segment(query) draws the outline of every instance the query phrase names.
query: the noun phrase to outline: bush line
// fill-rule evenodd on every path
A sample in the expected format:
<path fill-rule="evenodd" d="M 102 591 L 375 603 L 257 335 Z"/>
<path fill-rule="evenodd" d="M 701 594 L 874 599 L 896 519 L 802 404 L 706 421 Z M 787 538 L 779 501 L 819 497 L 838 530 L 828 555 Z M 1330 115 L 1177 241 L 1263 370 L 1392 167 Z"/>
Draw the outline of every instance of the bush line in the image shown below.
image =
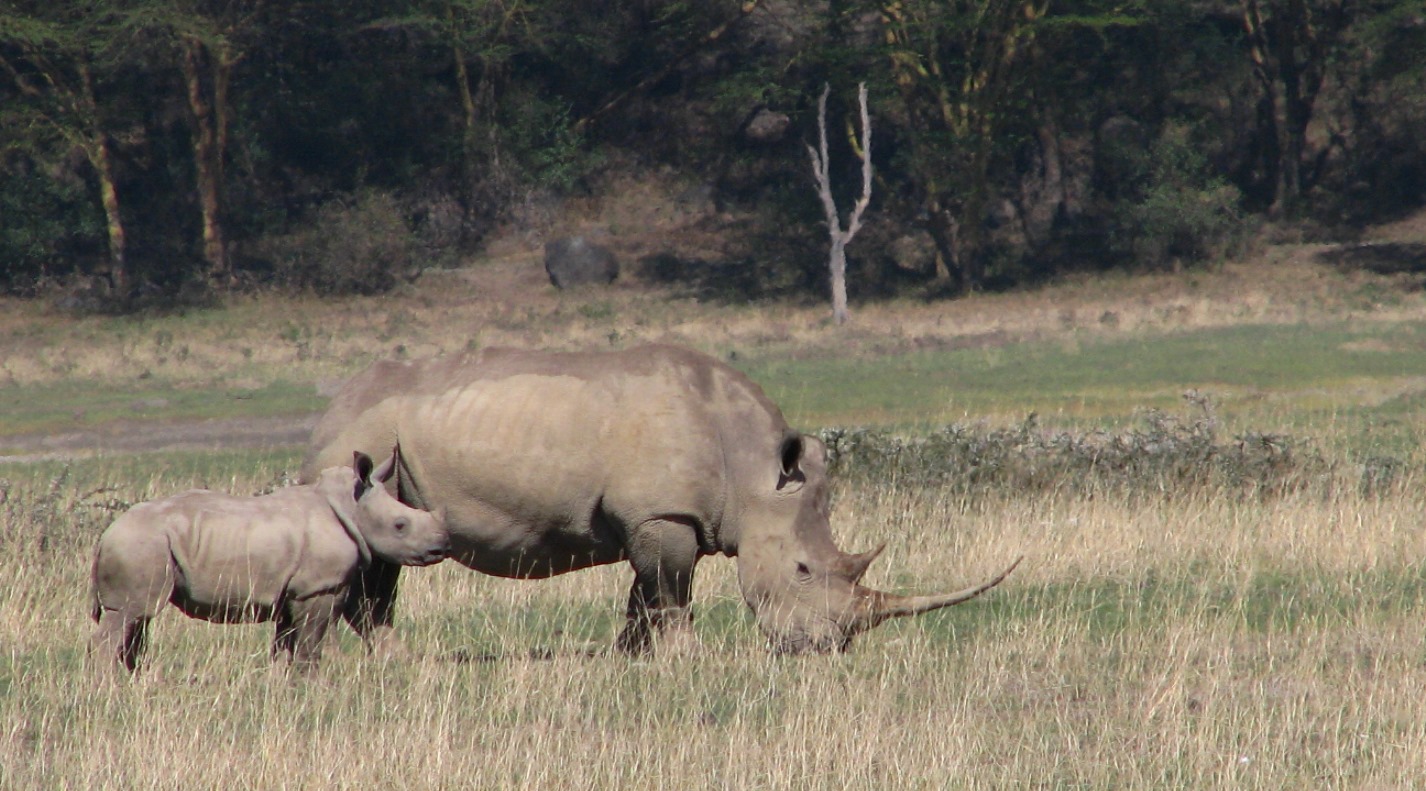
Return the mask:
<path fill-rule="evenodd" d="M 1124 432 L 1057 430 L 1043 429 L 1035 412 L 1013 428 L 990 428 L 983 424 L 955 423 L 916 437 L 900 436 L 882 428 L 828 427 L 815 433 L 827 444 L 831 474 L 849 482 L 892 481 L 905 485 L 937 488 L 966 498 L 1008 491 L 1032 493 L 1058 490 L 1080 494 L 1103 492 L 1174 495 L 1205 491 L 1232 496 L 1278 496 L 1291 492 L 1314 492 L 1326 497 L 1355 491 L 1365 496 L 1379 496 L 1400 489 L 1413 465 L 1405 459 L 1380 455 L 1350 463 L 1324 455 L 1311 440 L 1252 430 L 1223 439 L 1210 400 L 1192 391 L 1184 395 L 1195 414 L 1175 416 L 1153 408 L 1139 414 L 1143 425 Z"/>

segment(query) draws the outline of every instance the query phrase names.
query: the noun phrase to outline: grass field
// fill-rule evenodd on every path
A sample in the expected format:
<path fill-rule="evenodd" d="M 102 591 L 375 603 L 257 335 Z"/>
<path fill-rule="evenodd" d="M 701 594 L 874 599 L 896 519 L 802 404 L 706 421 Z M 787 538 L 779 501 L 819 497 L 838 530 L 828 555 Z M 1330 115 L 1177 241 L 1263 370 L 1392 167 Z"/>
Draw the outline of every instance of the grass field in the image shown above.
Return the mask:
<path fill-rule="evenodd" d="M 85 669 L 90 552 L 99 533 L 125 505 L 198 485 L 250 494 L 284 484 L 299 462 L 299 446 L 73 453 L 74 458 L 0 462 L 0 551 L 9 562 L 0 583 L 0 788 L 973 788 L 1418 788 L 1426 777 L 1426 584 L 1420 429 L 1426 404 L 1426 299 L 1389 282 L 1307 268 L 1292 291 L 1239 269 L 1160 280 L 1149 297 L 1142 282 L 1066 283 L 1039 294 L 989 295 L 938 305 L 865 306 L 845 335 L 825 323 L 820 305 L 763 309 L 666 302 L 636 287 L 610 294 L 539 295 L 519 309 L 445 288 L 326 306 L 253 300 L 184 316 L 74 319 L 19 304 L 0 329 L 8 353 L 0 369 L 0 448 L 26 451 L 25 437 L 56 431 L 144 431 L 147 425 L 308 413 L 322 405 L 320 391 L 376 355 L 426 353 L 494 342 L 575 348 L 667 339 L 699 346 L 749 370 L 802 428 L 871 424 L 913 434 L 958 421 L 1014 426 L 1034 411 L 1046 431 L 1126 431 L 1151 407 L 1191 416 L 1180 395 L 1191 388 L 1212 397 L 1225 448 L 1243 431 L 1284 433 L 1324 456 L 1328 466 L 1281 489 L 1066 482 L 1035 487 L 925 485 L 892 469 L 839 481 L 832 521 L 838 544 L 851 552 L 887 543 L 867 582 L 902 592 L 952 588 L 989 576 L 1022 553 L 1026 562 L 1000 587 L 975 603 L 870 631 L 843 657 L 769 657 L 739 595 L 731 561 L 706 559 L 695 589 L 700 652 L 638 659 L 604 653 L 621 623 L 629 572 L 616 565 L 540 582 L 501 581 L 446 564 L 404 575 L 399 630 L 412 656 L 384 662 L 366 657 L 345 627 L 335 631 L 316 676 L 294 680 L 268 667 L 269 626 L 211 626 L 169 612 L 155 624 L 148 668 L 134 682 L 102 683 Z M 1364 470 L 1388 459 L 1391 485 L 1362 486 Z"/>
<path fill-rule="evenodd" d="M 163 461 L 150 485 L 124 460 L 96 460 L 10 479 L 5 552 L 14 569 L 0 584 L 0 785 L 9 788 L 575 787 L 940 788 L 1062 787 L 1413 788 L 1426 773 L 1426 709 L 1420 617 L 1426 597 L 1418 480 L 1389 497 L 1294 495 L 1263 500 L 1206 491 L 1173 496 L 1019 497 L 1009 493 L 969 502 L 886 484 L 844 488 L 837 497 L 837 537 L 849 549 L 889 543 L 869 581 L 883 588 L 924 589 L 984 577 L 1017 553 L 1029 558 L 1008 582 L 982 602 L 870 632 L 847 656 L 777 659 L 766 654 L 737 594 L 731 562 L 708 559 L 698 586 L 700 653 L 638 660 L 589 653 L 607 646 L 618 625 L 626 578 L 621 568 L 597 569 L 537 584 L 494 580 L 446 564 L 406 576 L 401 631 L 415 657 L 383 663 L 366 658 L 350 633 L 339 633 L 315 679 L 287 679 L 267 667 L 267 627 L 214 627 L 170 613 L 157 624 L 149 669 L 133 683 L 99 684 L 85 670 L 87 551 L 107 518 L 108 504 L 202 481 L 251 492 L 271 485 L 294 457 L 219 454 Z"/>

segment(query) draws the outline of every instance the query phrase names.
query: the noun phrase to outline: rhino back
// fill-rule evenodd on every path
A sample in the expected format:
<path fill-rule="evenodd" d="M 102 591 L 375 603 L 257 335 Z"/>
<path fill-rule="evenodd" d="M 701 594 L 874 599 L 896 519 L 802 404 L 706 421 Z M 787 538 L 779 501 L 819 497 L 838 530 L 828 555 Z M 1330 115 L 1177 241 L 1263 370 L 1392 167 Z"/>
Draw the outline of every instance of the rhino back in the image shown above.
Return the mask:
<path fill-rule="evenodd" d="M 672 515 L 693 519 L 708 531 L 718 531 L 737 476 L 728 463 L 766 445 L 770 455 L 786 425 L 777 409 L 741 374 L 705 356 L 682 349 L 655 346 L 605 354 L 557 354 L 497 350 L 430 361 L 431 370 L 404 382 L 387 381 L 383 398 L 373 400 L 313 456 L 326 462 L 357 448 L 372 453 L 399 439 L 404 467 L 403 494 L 422 507 L 445 508 L 455 556 L 463 562 L 488 573 L 515 576 L 539 576 L 620 559 L 628 531 L 648 519 Z"/>
<path fill-rule="evenodd" d="M 409 395 L 438 393 L 460 384 L 464 373 L 479 359 L 478 355 L 461 354 L 448 357 L 414 361 L 380 360 L 349 379 L 332 399 L 314 430 L 300 474 L 302 483 L 314 483 L 321 471 L 333 466 L 344 466 L 351 463 L 351 451 L 362 448 L 347 448 L 343 457 L 339 439 L 350 432 L 353 423 L 360 416 L 371 411 L 392 395 Z M 371 456 L 390 451 L 390 442 L 382 449 L 378 440 L 375 447 L 366 450 Z M 386 433 L 394 432 L 394 426 L 385 426 Z M 365 422 L 373 423 L 369 416 Z"/>

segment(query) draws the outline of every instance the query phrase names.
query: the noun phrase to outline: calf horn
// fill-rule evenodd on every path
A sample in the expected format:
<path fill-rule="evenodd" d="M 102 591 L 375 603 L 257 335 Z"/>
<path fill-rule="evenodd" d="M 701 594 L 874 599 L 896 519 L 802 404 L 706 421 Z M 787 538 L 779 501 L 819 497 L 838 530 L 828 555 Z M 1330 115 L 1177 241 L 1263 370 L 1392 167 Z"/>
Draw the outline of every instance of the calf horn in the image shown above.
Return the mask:
<path fill-rule="evenodd" d="M 997 576 L 987 582 L 948 594 L 905 596 L 890 594 L 859 586 L 852 627 L 854 633 L 873 628 L 889 618 L 915 615 L 962 603 L 978 596 L 996 586 L 1008 576 L 1023 560 L 1023 555 Z"/>

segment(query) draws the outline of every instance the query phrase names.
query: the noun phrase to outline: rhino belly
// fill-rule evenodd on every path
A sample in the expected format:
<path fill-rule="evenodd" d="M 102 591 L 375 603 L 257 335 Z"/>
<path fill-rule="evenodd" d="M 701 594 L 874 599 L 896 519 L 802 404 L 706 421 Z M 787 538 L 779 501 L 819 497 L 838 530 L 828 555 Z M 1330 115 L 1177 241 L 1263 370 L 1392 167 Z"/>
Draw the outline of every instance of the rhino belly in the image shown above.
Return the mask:
<path fill-rule="evenodd" d="M 577 518 L 566 515 L 548 515 L 543 518 L 515 517 L 478 504 L 466 503 L 447 507 L 446 516 L 451 544 L 451 557 L 468 568 L 496 576 L 525 579 L 544 578 L 576 570 L 620 561 L 625 557 L 623 545 L 607 528 L 601 516 Z"/>
<path fill-rule="evenodd" d="M 277 608 L 276 603 L 234 600 L 206 601 L 192 597 L 182 590 L 175 590 L 171 600 L 172 604 L 182 612 L 191 617 L 215 623 L 227 624 L 268 622 L 274 619 Z"/>
<path fill-rule="evenodd" d="M 243 568 L 237 564 L 225 565 L 223 569 L 210 572 L 195 572 L 191 568 L 181 570 L 170 600 L 175 607 L 189 616 L 218 623 L 251 623 L 271 620 L 284 597 L 287 581 L 285 577 L 263 572 L 270 570 L 259 568 Z"/>

